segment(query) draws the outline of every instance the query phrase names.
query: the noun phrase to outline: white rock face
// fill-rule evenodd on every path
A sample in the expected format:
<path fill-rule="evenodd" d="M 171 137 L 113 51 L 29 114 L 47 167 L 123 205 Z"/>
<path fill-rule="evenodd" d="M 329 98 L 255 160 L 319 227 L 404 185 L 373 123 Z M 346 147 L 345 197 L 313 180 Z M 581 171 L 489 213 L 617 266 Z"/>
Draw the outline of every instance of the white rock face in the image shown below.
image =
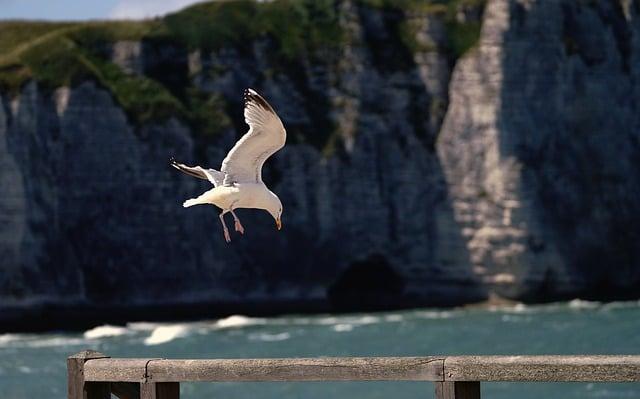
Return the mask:
<path fill-rule="evenodd" d="M 639 209 L 635 185 L 639 176 L 632 164 L 638 155 L 638 111 L 628 100 L 637 96 L 637 68 L 632 62 L 638 55 L 638 10 L 613 2 L 587 5 L 575 2 L 494 0 L 487 3 L 479 46 L 457 62 L 450 85 L 450 104 L 439 138 L 438 153 L 445 172 L 456 219 L 462 227 L 476 272 L 498 286 L 496 290 L 504 295 L 534 297 L 553 291 L 561 296 L 605 286 L 621 284 L 620 275 L 607 275 L 607 264 L 625 264 L 623 274 L 638 283 L 638 245 L 632 242 L 639 230 L 622 220 L 619 212 L 636 214 Z"/>
<path fill-rule="evenodd" d="M 138 41 L 117 41 L 112 47 L 112 51 L 111 58 L 112 62 L 121 67 L 124 72 L 131 74 L 142 75 L 143 71 L 142 42 Z"/>

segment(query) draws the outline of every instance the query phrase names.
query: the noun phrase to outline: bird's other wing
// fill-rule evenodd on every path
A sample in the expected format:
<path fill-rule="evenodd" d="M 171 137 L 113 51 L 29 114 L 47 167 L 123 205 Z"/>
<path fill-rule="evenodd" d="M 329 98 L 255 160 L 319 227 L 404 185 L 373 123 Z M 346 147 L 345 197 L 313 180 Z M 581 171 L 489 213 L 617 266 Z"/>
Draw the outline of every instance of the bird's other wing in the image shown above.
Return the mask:
<path fill-rule="evenodd" d="M 194 177 L 210 181 L 210 182 L 216 187 L 222 184 L 224 180 L 224 173 L 213 169 L 205 169 L 199 166 L 190 167 L 184 164 L 178 162 L 174 159 L 170 159 L 170 165 L 184 173 Z"/>
<path fill-rule="evenodd" d="M 252 89 L 246 89 L 244 95 L 245 106 L 244 111 L 245 122 L 249 125 L 249 129 L 234 146 L 223 160 L 221 170 L 225 175 L 224 184 L 229 185 L 235 182 L 262 182 L 261 171 L 264 161 L 284 146 L 286 139 L 286 132 L 280 119 L 265 99 Z"/>

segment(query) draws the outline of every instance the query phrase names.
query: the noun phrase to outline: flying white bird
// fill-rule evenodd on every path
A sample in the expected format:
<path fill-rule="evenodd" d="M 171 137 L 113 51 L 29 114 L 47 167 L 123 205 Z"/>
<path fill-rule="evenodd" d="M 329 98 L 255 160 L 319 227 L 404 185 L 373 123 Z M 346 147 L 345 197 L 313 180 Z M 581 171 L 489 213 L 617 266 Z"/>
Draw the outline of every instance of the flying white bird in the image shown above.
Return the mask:
<path fill-rule="evenodd" d="M 210 181 L 215 187 L 198 197 L 184 201 L 183 206 L 188 207 L 200 204 L 212 204 L 223 210 L 219 215 L 226 243 L 231 241 L 230 234 L 224 220 L 224 215 L 230 212 L 234 219 L 236 231 L 243 234 L 244 229 L 234 210 L 240 208 L 250 208 L 263 209 L 270 213 L 275 220 L 278 230 L 282 228 L 281 217 L 284 208 L 278 196 L 268 189 L 262 180 L 261 171 L 266 159 L 283 147 L 286 140 L 286 132 L 280 119 L 268 102 L 255 91 L 247 88 L 244 93 L 244 112 L 245 122 L 249 125 L 249 129 L 229 152 L 223 161 L 220 170 L 210 169 L 205 169 L 199 166 L 192 167 L 179 163 L 172 159 L 170 164 L 177 169 L 189 175 Z"/>

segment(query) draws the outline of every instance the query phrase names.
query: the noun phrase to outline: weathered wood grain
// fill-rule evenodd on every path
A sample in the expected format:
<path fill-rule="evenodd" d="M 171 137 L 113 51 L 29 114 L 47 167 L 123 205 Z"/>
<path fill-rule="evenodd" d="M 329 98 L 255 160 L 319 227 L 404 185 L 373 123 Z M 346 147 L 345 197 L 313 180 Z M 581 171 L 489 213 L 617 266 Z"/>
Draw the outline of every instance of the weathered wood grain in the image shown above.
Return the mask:
<path fill-rule="evenodd" d="M 459 356 L 446 358 L 444 364 L 444 381 L 536 381 L 559 382 L 640 382 L 640 356 Z"/>
<path fill-rule="evenodd" d="M 480 399 L 480 382 L 435 382 L 435 399 Z"/>
<path fill-rule="evenodd" d="M 279 359 L 229 359 L 207 360 L 154 360 L 149 362 L 147 370 L 148 378 L 153 382 L 174 381 L 332 381 L 349 380 L 353 381 L 384 380 L 442 381 L 443 359 L 434 357 L 372 357 L 370 358 L 301 358 Z"/>
<path fill-rule="evenodd" d="M 69 399 L 80 399 L 84 381 L 101 382 L 124 382 L 151 383 L 193 381 L 331 381 L 402 380 L 427 381 L 539 381 L 640 382 L 640 356 L 477 356 L 425 357 L 317 358 L 245 359 L 195 359 L 191 360 L 171 359 L 120 359 L 98 358 L 105 355 L 93 353 L 97 358 L 69 358 Z"/>
<path fill-rule="evenodd" d="M 156 399 L 156 383 L 144 382 L 140 384 L 140 399 Z"/>
<path fill-rule="evenodd" d="M 146 378 L 146 370 L 147 364 L 153 359 L 130 359 L 107 358 L 92 360 L 85 363 L 85 368 L 84 373 L 86 381 L 104 381 L 127 382 L 144 382 Z"/>
<path fill-rule="evenodd" d="M 67 358 L 67 375 L 68 399 L 83 399 L 87 398 L 87 394 L 85 391 L 85 372 L 84 370 L 85 362 L 94 359 L 107 358 L 104 354 L 95 351 L 85 350 Z"/>

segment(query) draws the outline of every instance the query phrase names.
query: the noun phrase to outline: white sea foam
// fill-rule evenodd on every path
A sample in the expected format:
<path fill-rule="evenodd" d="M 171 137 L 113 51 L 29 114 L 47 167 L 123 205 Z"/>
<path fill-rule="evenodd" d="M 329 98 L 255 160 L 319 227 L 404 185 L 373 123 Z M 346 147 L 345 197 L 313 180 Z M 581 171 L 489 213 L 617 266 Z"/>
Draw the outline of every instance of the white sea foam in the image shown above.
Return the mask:
<path fill-rule="evenodd" d="M 339 323 L 340 321 L 338 317 L 330 316 L 326 317 L 322 317 L 315 320 L 315 324 L 324 325 L 333 325 Z"/>
<path fill-rule="evenodd" d="M 566 302 L 555 302 L 546 304 L 528 305 L 520 303 L 513 305 L 501 305 L 488 307 L 487 310 L 491 312 L 532 314 L 541 313 L 563 312 L 568 309 L 573 310 L 589 310 L 608 311 L 614 309 L 636 307 L 640 307 L 640 301 L 622 301 L 606 303 L 577 299 Z"/>
<path fill-rule="evenodd" d="M 526 312 L 530 310 L 531 309 L 524 304 L 522 303 L 518 303 L 514 305 L 510 310 L 517 313 L 522 313 Z"/>
<path fill-rule="evenodd" d="M 354 327 L 352 324 L 337 324 L 333 326 L 332 329 L 337 332 L 345 332 L 352 331 Z"/>
<path fill-rule="evenodd" d="M 18 369 L 19 372 L 25 374 L 31 374 L 33 371 L 30 367 L 26 366 L 19 366 Z"/>
<path fill-rule="evenodd" d="M 24 335 L 14 334 L 1 334 L 0 337 L 0 347 L 8 346 L 12 343 L 19 340 L 24 339 Z"/>
<path fill-rule="evenodd" d="M 334 325 L 343 324 L 362 325 L 379 323 L 383 321 L 382 317 L 367 315 L 362 316 L 351 316 L 329 317 L 325 317 L 317 320 L 316 324 L 323 325 Z"/>
<path fill-rule="evenodd" d="M 403 315 L 399 314 L 390 314 L 385 316 L 384 317 L 384 321 L 389 322 L 400 322 L 404 320 L 404 319 Z"/>
<path fill-rule="evenodd" d="M 219 329 L 232 328 L 240 328 L 248 326 L 257 325 L 262 325 L 267 323 L 266 319 L 258 318 L 253 318 L 241 315 L 234 315 L 215 321 L 214 327 Z"/>
<path fill-rule="evenodd" d="M 501 316 L 501 320 L 504 322 L 519 323 L 526 323 L 531 321 L 532 320 L 531 316 L 524 315 L 504 314 Z"/>
<path fill-rule="evenodd" d="M 87 339 L 96 339 L 108 337 L 112 337 L 124 335 L 130 333 L 130 332 L 127 328 L 119 326 L 107 325 L 102 325 L 91 329 L 84 332 L 83 336 Z"/>
<path fill-rule="evenodd" d="M 287 332 L 280 333 L 273 334 L 265 333 L 255 333 L 248 336 L 249 340 L 254 341 L 274 342 L 288 340 L 291 336 L 291 334 Z"/>
<path fill-rule="evenodd" d="M 373 324 L 381 322 L 383 320 L 379 317 L 373 316 L 364 316 L 353 319 L 351 322 L 355 324 Z"/>
<path fill-rule="evenodd" d="M 640 300 L 636 300 L 638 301 L 619 301 L 602 304 L 601 310 L 605 310 L 606 311 L 614 309 L 620 309 L 631 308 L 640 307 Z"/>
<path fill-rule="evenodd" d="M 49 338 L 30 340 L 26 340 L 21 342 L 15 346 L 34 348 L 57 347 L 80 346 L 85 346 L 89 344 L 88 340 L 81 338 L 75 338 L 55 336 Z"/>
<path fill-rule="evenodd" d="M 182 324 L 177 324 L 175 325 L 166 325 L 160 326 L 155 328 L 149 337 L 148 337 L 143 341 L 145 345 L 149 346 L 163 344 L 174 340 L 175 339 L 180 338 L 186 336 L 189 330 L 189 326 Z"/>
<path fill-rule="evenodd" d="M 161 323 L 145 322 L 133 322 L 127 324 L 127 328 L 132 331 L 139 331 L 143 332 L 152 331 L 159 327 L 165 325 Z"/>
<path fill-rule="evenodd" d="M 417 311 L 413 313 L 417 318 L 428 319 L 444 319 L 453 317 L 455 315 L 454 311 Z"/>
<path fill-rule="evenodd" d="M 592 309 L 600 307 L 602 305 L 600 302 L 590 301 L 578 299 L 574 299 L 570 301 L 569 301 L 568 305 L 570 309 Z"/>

